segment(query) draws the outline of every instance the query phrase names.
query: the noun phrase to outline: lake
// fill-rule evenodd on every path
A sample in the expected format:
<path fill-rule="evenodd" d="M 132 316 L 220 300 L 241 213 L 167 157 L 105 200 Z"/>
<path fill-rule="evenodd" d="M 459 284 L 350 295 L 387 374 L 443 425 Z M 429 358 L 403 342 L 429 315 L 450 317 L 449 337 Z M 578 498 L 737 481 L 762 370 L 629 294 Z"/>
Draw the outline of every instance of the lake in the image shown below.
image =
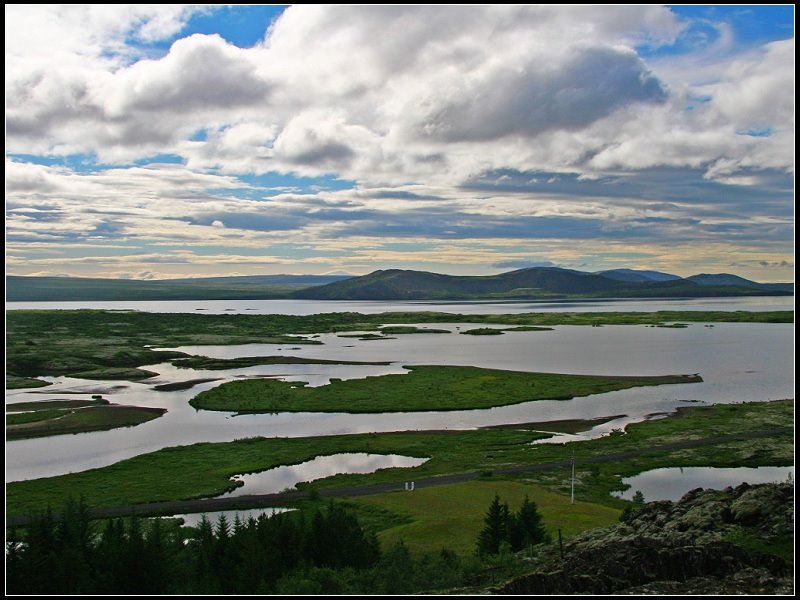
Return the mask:
<path fill-rule="evenodd" d="M 442 302 L 438 301 L 346 301 L 302 300 L 213 300 L 161 301 L 84 301 L 62 302 L 6 302 L 6 310 L 32 309 L 47 310 L 55 309 L 64 310 L 93 309 L 108 310 L 134 310 L 147 312 L 178 313 L 205 312 L 209 314 L 222 314 L 226 313 L 306 315 L 335 312 L 356 312 L 363 313 L 435 311 L 466 314 L 506 314 L 526 312 L 588 312 L 680 310 L 727 311 L 741 310 L 754 311 L 793 310 L 794 297 L 790 296 L 678 299 L 611 299 L 579 301 L 504 302 L 466 301 Z"/>
<path fill-rule="evenodd" d="M 780 467 L 763 466 L 754 468 L 743 467 L 727 468 L 703 467 L 663 468 L 647 471 L 630 478 L 624 478 L 622 482 L 632 486 L 624 492 L 616 492 L 612 495 L 631 501 L 636 491 L 641 491 L 646 501 L 668 500 L 673 501 L 680 500 L 688 491 L 698 488 L 722 490 L 730 486 L 734 487 L 745 482 L 751 485 L 786 481 L 794 479 L 794 466 Z"/>
<path fill-rule="evenodd" d="M 380 469 L 393 468 L 409 468 L 418 466 L 426 462 L 427 458 L 417 458 L 391 454 L 387 455 L 360 453 L 341 453 L 332 455 L 318 456 L 308 461 L 293 465 L 287 465 L 255 473 L 235 475 L 232 479 L 242 484 L 233 491 L 225 493 L 221 497 L 229 497 L 259 494 L 271 494 L 294 488 L 299 482 L 308 482 L 339 474 L 372 473 Z"/>
<path fill-rule="evenodd" d="M 306 436 L 430 429 L 465 429 L 510 423 L 627 415 L 579 435 L 559 437 L 557 441 L 596 437 L 628 424 L 694 404 L 794 398 L 794 324 L 717 323 L 711 329 L 698 322 L 682 329 L 623 326 L 588 327 L 558 326 L 552 331 L 507 333 L 499 336 L 461 336 L 458 331 L 470 328 L 470 324 L 444 324 L 451 334 L 398 336 L 394 339 L 367 341 L 325 334 L 317 338 L 325 344 L 294 349 L 286 345 L 264 344 L 183 347 L 178 350 L 216 357 L 287 355 L 315 358 L 392 362 L 388 366 L 291 364 L 252 367 L 222 371 L 178 369 L 167 363 L 146 367 L 160 375 L 138 383 L 112 381 L 104 382 L 48 377 L 55 385 L 40 389 L 7 391 L 7 403 L 101 394 L 114 403 L 167 408 L 167 415 L 136 427 L 97 432 L 6 442 L 6 481 L 37 478 L 99 467 L 165 447 L 205 441 L 223 442 L 251 436 Z M 590 374 L 641 375 L 700 373 L 703 383 L 637 388 L 565 401 L 539 401 L 484 410 L 386 414 L 286 413 L 235 416 L 226 412 L 197 411 L 187 404 L 197 393 L 241 376 L 267 375 L 323 386 L 332 376 L 344 379 L 405 372 L 404 365 L 464 365 L 513 370 Z M 627 301 L 592 303 L 590 308 L 606 311 L 675 309 L 688 310 L 786 310 L 787 298 L 740 298 L 691 301 Z M 341 303 L 303 301 L 317 307 L 316 313 L 356 309 L 350 305 L 370 304 L 373 310 L 358 308 L 360 312 L 405 311 L 412 303 Z M 477 305 L 490 312 L 507 313 L 520 304 L 412 304 L 425 310 L 478 313 Z M 156 392 L 153 385 L 214 376 L 223 380 L 201 384 L 189 390 Z M 265 304 L 273 314 L 281 301 L 239 301 L 241 311 L 255 304 Z M 195 303 L 160 303 L 151 303 L 189 311 Z M 115 302 L 93 303 L 92 308 L 106 308 Z M 557 310 L 579 310 L 561 305 Z"/>

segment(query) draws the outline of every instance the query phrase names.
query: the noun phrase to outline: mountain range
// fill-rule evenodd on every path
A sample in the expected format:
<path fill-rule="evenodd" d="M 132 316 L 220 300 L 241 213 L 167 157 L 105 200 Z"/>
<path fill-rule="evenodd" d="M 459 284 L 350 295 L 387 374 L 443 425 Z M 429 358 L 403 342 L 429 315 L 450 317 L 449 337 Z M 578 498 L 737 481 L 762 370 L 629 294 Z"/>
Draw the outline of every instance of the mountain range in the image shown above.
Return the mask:
<path fill-rule="evenodd" d="M 591 273 L 553 267 L 535 267 L 489 276 L 454 276 L 418 271 L 392 269 L 376 271 L 369 274 L 294 292 L 294 297 L 308 299 L 341 300 L 411 300 L 506 299 L 601 298 L 696 297 L 760 295 L 792 295 L 793 283 L 762 284 L 729 274 L 704 274 L 683 278 L 666 273 L 625 269 Z"/>
<path fill-rule="evenodd" d="M 325 300 L 526 300 L 616 298 L 666 298 L 777 295 L 793 295 L 794 283 L 758 283 L 730 274 L 700 274 L 685 278 L 657 271 L 618 269 L 592 273 L 554 267 L 534 267 L 488 276 L 458 276 L 399 269 L 379 270 L 363 276 L 332 275 L 328 276 L 293 275 L 247 276 L 160 280 L 102 279 L 92 278 L 6 276 L 6 301 L 193 300 L 273 299 L 286 298 Z"/>

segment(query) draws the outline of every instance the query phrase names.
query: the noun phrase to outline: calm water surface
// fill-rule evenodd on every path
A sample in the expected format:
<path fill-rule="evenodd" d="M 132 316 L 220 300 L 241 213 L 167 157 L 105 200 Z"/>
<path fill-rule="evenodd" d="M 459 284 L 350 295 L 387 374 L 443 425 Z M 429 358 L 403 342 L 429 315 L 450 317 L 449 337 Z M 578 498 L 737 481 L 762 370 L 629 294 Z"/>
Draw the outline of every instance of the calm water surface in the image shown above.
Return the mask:
<path fill-rule="evenodd" d="M 318 337 L 325 345 L 293 349 L 285 345 L 263 344 L 181 347 L 184 352 L 216 357 L 285 355 L 317 358 L 392 362 L 387 366 L 325 365 L 271 365 L 221 371 L 178 369 L 167 363 L 146 367 L 160 375 L 141 382 L 97 382 L 60 377 L 47 379 L 55 384 L 44 389 L 7 391 L 7 403 L 64 398 L 86 398 L 97 392 L 115 403 L 167 408 L 167 415 L 134 428 L 6 442 L 6 481 L 37 478 L 99 467 L 161 448 L 204 441 L 223 442 L 250 436 L 303 436 L 432 429 L 464 429 L 508 423 L 626 415 L 583 434 L 559 439 L 596 437 L 633 422 L 695 403 L 736 402 L 794 397 L 793 324 L 717 324 L 711 329 L 699 323 L 680 330 L 634 326 L 579 327 L 558 325 L 553 331 L 508 333 L 500 336 L 460 336 L 457 331 L 471 328 L 468 324 L 446 325 L 452 334 L 399 336 L 392 340 L 364 341 L 327 334 Z M 240 377 L 273 376 L 324 386 L 332 377 L 345 379 L 405 372 L 404 366 L 417 364 L 468 365 L 512 370 L 617 375 L 699 373 L 704 383 L 638 388 L 564 401 L 539 401 L 485 410 L 386 414 L 286 413 L 235 416 L 231 413 L 194 410 L 187 402 L 201 391 Z M 760 298 L 729 301 L 694 301 L 680 308 L 737 310 L 778 309 L 785 298 Z M 151 388 L 156 384 L 217 376 L 223 380 L 201 384 L 189 390 L 159 393 Z M 608 303 L 597 310 L 658 310 L 637 300 L 637 309 L 631 303 Z M 477 312 L 476 306 L 496 308 L 490 312 L 511 312 L 509 304 L 469 304 L 462 312 Z M 410 309 L 408 304 L 356 303 L 382 306 L 372 312 Z M 316 303 L 317 311 L 348 310 L 339 303 Z M 419 310 L 448 310 L 448 305 L 423 304 Z M 551 310 L 578 310 L 561 305 Z"/>
<path fill-rule="evenodd" d="M 737 310 L 760 311 L 793 310 L 793 296 L 773 297 L 686 299 L 650 299 L 536 302 L 450 302 L 354 301 L 284 300 L 114 301 L 38 302 L 6 302 L 6 310 L 29 309 L 50 309 L 73 310 L 84 309 L 131 310 L 168 313 L 205 312 L 209 314 L 237 313 L 248 314 L 274 314 L 305 315 L 336 312 L 358 312 L 362 313 L 435 311 L 466 314 L 505 314 L 527 312 L 595 312 L 618 311 L 697 310 L 715 310 L 730 311 Z"/>
<path fill-rule="evenodd" d="M 701 488 L 722 490 L 729 486 L 736 486 L 745 482 L 752 485 L 764 483 L 781 482 L 794 478 L 794 467 L 774 467 L 765 466 L 754 468 L 743 467 L 729 468 L 701 467 L 688 467 L 662 468 L 644 472 L 630 478 L 624 478 L 623 483 L 630 484 L 630 488 L 624 492 L 616 492 L 612 494 L 626 500 L 632 500 L 636 491 L 641 491 L 646 501 L 668 500 L 677 501 L 690 490 Z"/>
<path fill-rule="evenodd" d="M 288 489 L 293 489 L 295 485 L 301 482 L 308 482 L 338 474 L 351 473 L 372 473 L 380 469 L 393 468 L 409 468 L 418 466 L 429 460 L 425 458 L 417 458 L 398 455 L 387 455 L 360 453 L 342 453 L 333 455 L 319 456 L 299 464 L 283 466 L 260 472 L 233 476 L 233 480 L 242 482 L 241 486 L 223 495 L 225 497 L 276 493 Z"/>
<path fill-rule="evenodd" d="M 243 522 L 247 521 L 251 517 L 257 520 L 260 516 L 264 515 L 268 518 L 277 514 L 293 511 L 297 509 L 281 508 L 265 508 L 235 511 L 215 511 L 203 513 L 198 513 L 178 514 L 170 516 L 169 518 L 182 518 L 184 521 L 184 525 L 195 527 L 201 522 L 203 515 L 207 518 L 213 526 L 216 526 L 219 518 L 223 515 L 231 526 L 237 517 Z"/>

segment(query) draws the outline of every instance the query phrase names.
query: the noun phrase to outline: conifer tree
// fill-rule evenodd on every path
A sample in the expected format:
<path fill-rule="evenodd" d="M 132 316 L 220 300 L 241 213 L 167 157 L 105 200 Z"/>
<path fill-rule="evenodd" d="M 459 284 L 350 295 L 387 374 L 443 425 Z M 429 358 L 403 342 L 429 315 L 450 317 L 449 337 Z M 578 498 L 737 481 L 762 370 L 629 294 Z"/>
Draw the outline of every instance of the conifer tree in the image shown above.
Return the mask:
<path fill-rule="evenodd" d="M 479 535 L 477 551 L 481 555 L 498 553 L 502 542 L 508 539 L 509 512 L 507 504 L 501 504 L 499 496 L 496 494 L 488 510 L 484 520 L 485 526 Z"/>

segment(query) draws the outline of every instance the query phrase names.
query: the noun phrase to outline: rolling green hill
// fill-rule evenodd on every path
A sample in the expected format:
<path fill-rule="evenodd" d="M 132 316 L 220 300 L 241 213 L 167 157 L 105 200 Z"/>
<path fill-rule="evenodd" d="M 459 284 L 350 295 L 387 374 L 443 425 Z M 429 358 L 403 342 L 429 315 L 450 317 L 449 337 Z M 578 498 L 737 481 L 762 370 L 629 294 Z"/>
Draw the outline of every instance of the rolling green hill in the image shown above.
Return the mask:
<path fill-rule="evenodd" d="M 61 277 L 28 277 L 6 276 L 6 300 L 10 302 L 41 301 L 102 301 L 125 300 L 189 300 L 204 299 L 213 300 L 286 298 L 293 292 L 311 286 L 331 283 L 347 276 L 294 276 L 290 275 L 226 277 L 164 280 L 139 280 Z"/>
<path fill-rule="evenodd" d="M 333 300 L 390 300 L 515 299 L 677 297 L 703 297 L 757 295 L 791 295 L 792 284 L 785 284 L 789 289 L 775 289 L 776 284 L 761 284 L 740 279 L 749 285 L 720 284 L 714 277 L 708 283 L 679 278 L 659 281 L 647 278 L 639 281 L 621 280 L 601 275 L 551 267 L 518 270 L 491 276 L 452 276 L 426 272 L 395 269 L 376 271 L 367 275 L 295 292 L 294 297 L 308 299 Z"/>
<path fill-rule="evenodd" d="M 770 295 L 793 295 L 793 284 L 762 284 L 729 274 L 699 275 L 683 279 L 658 272 L 623 269 L 600 273 L 590 273 L 552 267 L 522 269 L 490 276 L 457 276 L 410 270 L 380 270 L 360 277 L 336 276 L 300 276 L 282 275 L 160 280 L 97 279 L 64 277 L 34 277 L 6 276 L 6 300 L 10 302 L 53 301 L 164 300 L 244 300 L 289 298 L 323 300 L 491 300 L 626 298 L 662 298 Z"/>

